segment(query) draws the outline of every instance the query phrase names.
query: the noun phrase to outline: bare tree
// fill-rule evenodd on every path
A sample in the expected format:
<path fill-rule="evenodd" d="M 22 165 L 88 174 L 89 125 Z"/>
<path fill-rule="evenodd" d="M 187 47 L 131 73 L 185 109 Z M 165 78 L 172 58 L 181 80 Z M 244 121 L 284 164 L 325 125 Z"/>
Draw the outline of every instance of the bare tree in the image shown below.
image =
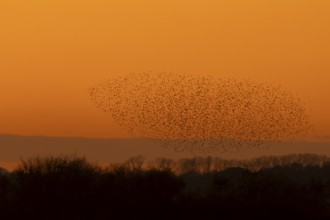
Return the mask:
<path fill-rule="evenodd" d="M 135 156 L 130 158 L 124 163 L 126 167 L 130 170 L 141 170 L 143 167 L 145 161 L 144 157 L 140 156 Z"/>

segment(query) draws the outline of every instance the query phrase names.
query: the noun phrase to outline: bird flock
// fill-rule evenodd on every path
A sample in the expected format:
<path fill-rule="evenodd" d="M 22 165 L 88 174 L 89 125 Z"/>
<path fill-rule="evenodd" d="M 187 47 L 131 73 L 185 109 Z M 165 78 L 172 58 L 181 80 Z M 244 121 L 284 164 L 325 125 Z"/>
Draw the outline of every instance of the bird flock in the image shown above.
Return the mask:
<path fill-rule="evenodd" d="M 148 73 L 135 73 L 102 82 L 91 87 L 89 93 L 92 101 L 96 107 L 112 114 L 114 120 L 131 134 L 136 137 L 152 139 L 163 146 L 178 151 L 189 151 L 195 153 L 206 153 L 235 151 L 248 147 L 262 147 L 274 142 L 287 141 L 306 135 L 311 128 L 309 115 L 300 99 L 288 90 L 280 86 L 248 80 L 224 79 L 208 76 L 170 73 Z"/>

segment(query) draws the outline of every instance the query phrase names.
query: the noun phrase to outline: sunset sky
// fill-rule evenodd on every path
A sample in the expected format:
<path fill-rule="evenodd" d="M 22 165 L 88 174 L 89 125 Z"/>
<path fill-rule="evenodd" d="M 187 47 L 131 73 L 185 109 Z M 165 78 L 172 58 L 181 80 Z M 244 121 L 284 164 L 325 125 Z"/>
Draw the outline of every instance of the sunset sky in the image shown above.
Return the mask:
<path fill-rule="evenodd" d="M 130 137 L 127 133 L 114 122 L 109 114 L 101 111 L 94 106 L 88 95 L 88 87 L 105 79 L 110 79 L 118 75 L 148 71 L 214 75 L 218 77 L 232 77 L 240 79 L 249 79 L 282 85 L 300 96 L 311 113 L 314 127 L 311 137 L 319 140 L 330 139 L 330 0 L 324 0 L 157 0 L 1 0 L 0 5 L 0 134 L 56 136 L 109 137 Z"/>

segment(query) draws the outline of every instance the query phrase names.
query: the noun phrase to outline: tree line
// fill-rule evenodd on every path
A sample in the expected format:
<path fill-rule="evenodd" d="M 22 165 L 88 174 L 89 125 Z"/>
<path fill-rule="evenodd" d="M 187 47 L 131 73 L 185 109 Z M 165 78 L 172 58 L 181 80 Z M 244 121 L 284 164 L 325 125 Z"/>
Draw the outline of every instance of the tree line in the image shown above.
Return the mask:
<path fill-rule="evenodd" d="M 143 168 L 147 169 L 168 170 L 168 169 L 177 174 L 182 174 L 191 172 L 200 173 L 218 172 L 230 168 L 234 167 L 238 167 L 246 169 L 250 171 L 255 172 L 265 168 L 280 167 L 286 166 L 292 164 L 300 164 L 303 166 L 322 166 L 326 163 L 330 162 L 330 158 L 326 155 L 304 154 L 288 154 L 290 155 L 276 156 L 264 156 L 251 159 L 242 160 L 232 159 L 225 159 L 217 157 L 202 157 L 184 158 L 177 160 L 166 158 L 158 158 L 152 161 L 146 161 L 142 156 L 138 156 L 130 158 L 123 163 L 118 164 L 114 163 L 109 165 L 110 169 L 112 167 L 123 166 L 129 169 L 143 169 Z"/>
<path fill-rule="evenodd" d="M 76 156 L 37 157 L 22 161 L 16 169 L 10 172 L 4 170 L 0 170 L 0 213 L 1 219 L 138 219 L 233 219 L 244 218 L 265 219 L 291 218 L 298 219 L 326 219 L 330 217 L 330 162 L 326 156 L 308 155 L 290 155 L 278 157 L 264 157 L 251 160 L 224 160 L 212 157 L 183 159 L 175 161 L 163 158 L 158 159 L 152 162 L 147 162 L 141 157 L 134 157 L 121 164 L 114 164 L 104 167 L 88 162 L 85 158 Z"/>

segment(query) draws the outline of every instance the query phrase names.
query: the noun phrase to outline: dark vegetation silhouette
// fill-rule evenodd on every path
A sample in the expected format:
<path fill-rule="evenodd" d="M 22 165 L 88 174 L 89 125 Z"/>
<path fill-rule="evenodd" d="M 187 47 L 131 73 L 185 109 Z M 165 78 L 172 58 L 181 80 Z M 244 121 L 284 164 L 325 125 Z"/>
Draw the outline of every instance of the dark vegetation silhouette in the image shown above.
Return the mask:
<path fill-rule="evenodd" d="M 176 161 L 164 158 L 160 158 L 152 162 L 147 162 L 140 156 L 132 158 L 121 164 L 111 164 L 105 168 L 89 162 L 84 158 L 76 156 L 37 157 L 22 161 L 16 169 L 10 172 L 0 169 L 0 219 L 155 219 L 231 219 L 330 219 L 330 157 L 306 154 L 304 155 L 290 155 L 278 157 L 263 157 L 250 160 L 226 160 L 210 157 L 204 158 L 200 157 L 180 160 Z"/>

